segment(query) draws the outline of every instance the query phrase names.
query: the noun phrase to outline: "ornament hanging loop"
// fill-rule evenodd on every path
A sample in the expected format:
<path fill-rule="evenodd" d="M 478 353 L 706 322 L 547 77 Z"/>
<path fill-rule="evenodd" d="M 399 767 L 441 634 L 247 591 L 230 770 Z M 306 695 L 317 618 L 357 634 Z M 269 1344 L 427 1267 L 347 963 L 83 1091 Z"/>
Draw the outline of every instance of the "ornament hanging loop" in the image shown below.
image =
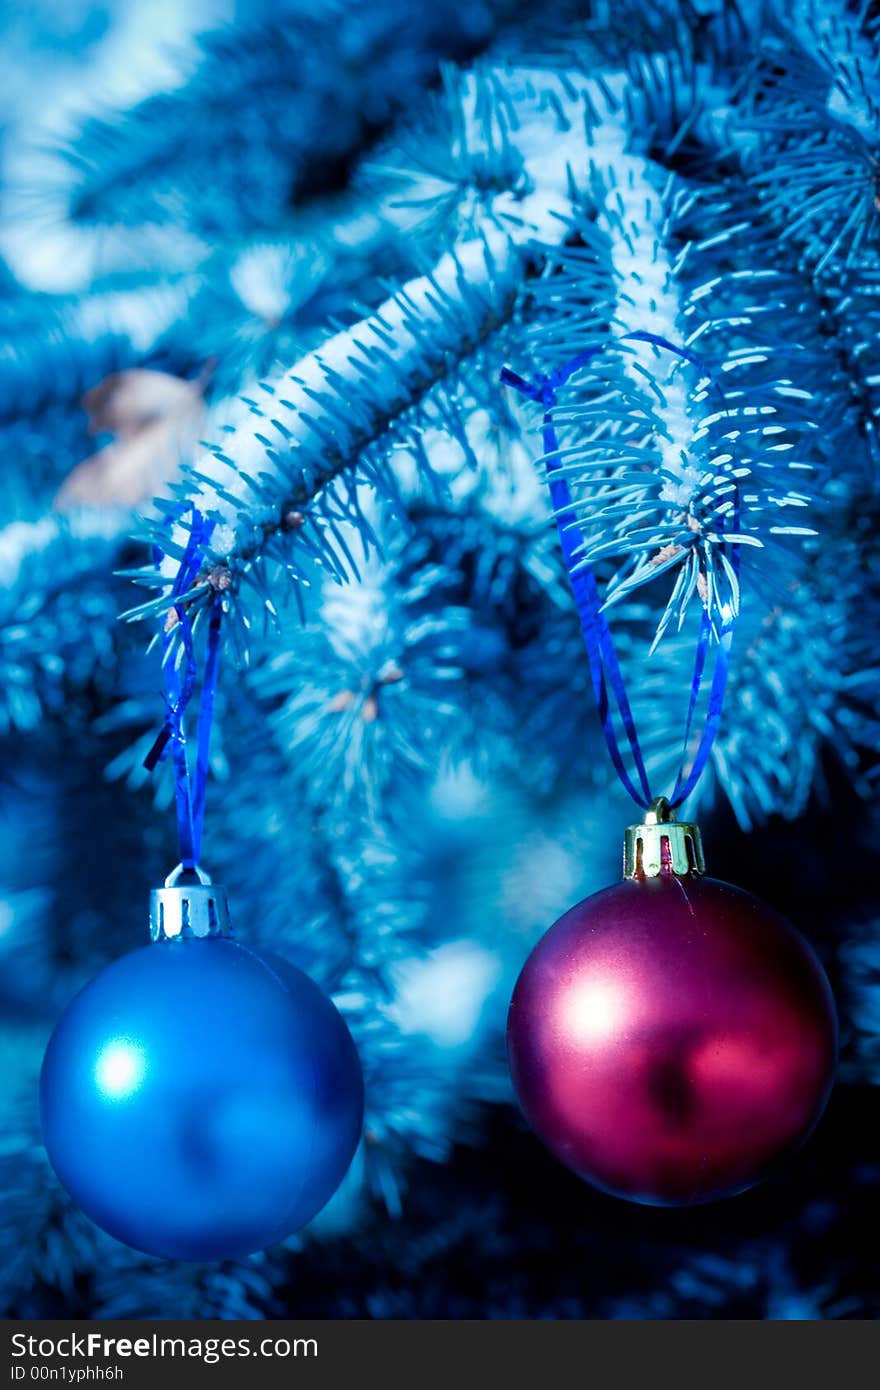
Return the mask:
<path fill-rule="evenodd" d="M 636 722 L 595 576 L 583 556 L 584 540 L 576 507 L 565 475 L 553 414 L 559 389 L 604 349 L 602 342 L 582 351 L 549 375 L 539 374 L 531 383 L 505 366 L 499 379 L 544 408 L 542 433 L 546 472 L 560 541 L 585 642 L 595 697 L 607 750 L 620 781 L 635 803 L 655 814 L 660 801 L 673 806 L 682 805 L 693 792 L 707 764 L 719 728 L 727 683 L 736 612 L 728 611 L 717 638 L 717 650 L 704 724 L 695 752 L 690 756 L 691 735 L 703 681 L 714 624 L 707 604 L 703 605 L 679 768 L 670 802 L 652 797 L 647 768 L 636 727 Z M 655 847 L 671 854 L 674 843 L 680 865 L 691 865 L 675 872 L 702 872 L 702 853 L 695 825 L 688 839 L 677 829 L 658 840 L 654 831 Z M 646 342 L 700 368 L 720 397 L 721 411 L 725 410 L 723 393 L 694 353 L 662 336 L 643 329 L 622 335 L 620 342 Z M 739 570 L 739 545 L 731 544 L 729 568 L 736 578 Z M 733 532 L 738 531 L 739 495 L 735 486 L 733 504 Z M 655 877 L 667 860 L 659 858 L 657 870 L 639 872 Z M 631 877 L 629 851 L 625 850 L 625 873 Z M 629 760 L 615 724 L 621 727 L 628 748 Z M 648 815 L 645 826 L 655 826 L 657 821 Z M 640 834 L 644 827 L 632 827 Z"/>
<path fill-rule="evenodd" d="M 181 863 L 166 882 L 166 889 L 174 886 L 171 879 L 184 873 L 189 882 L 203 883 L 199 862 L 209 767 L 209 753 L 218 670 L 223 603 L 218 592 L 211 600 L 198 719 L 194 771 L 190 773 L 183 716 L 193 694 L 198 676 L 193 625 L 186 598 L 205 560 L 205 551 L 215 525 L 192 505 L 189 538 L 171 592 L 172 605 L 168 612 L 176 619 L 170 626 L 167 620 L 162 633 L 163 667 L 166 690 L 166 721 L 143 762 L 147 770 L 152 772 L 170 749 L 173 754 L 178 835 Z M 183 649 L 182 674 L 178 670 L 176 644 L 179 639 Z M 154 556 L 157 567 L 163 562 L 163 551 L 157 545 Z"/>
<path fill-rule="evenodd" d="M 695 823 L 677 821 L 667 797 L 655 797 L 646 812 L 643 823 L 629 826 L 625 834 L 623 864 L 624 878 L 641 879 L 705 873 L 705 864 L 700 829 Z"/>
<path fill-rule="evenodd" d="M 191 885 L 194 881 L 200 885 L 211 885 L 211 879 L 207 872 L 198 865 L 188 867 L 181 862 L 171 872 L 164 881 L 164 887 L 169 888 L 180 886 L 183 879 L 185 886 Z"/>

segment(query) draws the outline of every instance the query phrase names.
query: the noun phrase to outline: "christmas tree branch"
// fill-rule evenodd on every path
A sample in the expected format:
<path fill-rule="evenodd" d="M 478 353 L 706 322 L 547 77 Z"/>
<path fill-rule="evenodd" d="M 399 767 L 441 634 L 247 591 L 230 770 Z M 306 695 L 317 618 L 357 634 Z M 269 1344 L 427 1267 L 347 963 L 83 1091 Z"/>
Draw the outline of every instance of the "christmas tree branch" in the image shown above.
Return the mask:
<path fill-rule="evenodd" d="M 237 228 L 272 227 L 292 201 L 342 183 L 361 152 L 435 80 L 440 60 L 466 61 L 477 55 L 526 6 L 522 0 L 489 0 L 478 13 L 466 14 L 450 0 L 414 11 L 408 0 L 392 0 L 369 11 L 350 0 L 337 0 L 317 14 L 313 7 L 283 6 L 275 16 L 261 11 L 231 34 L 224 29 L 202 36 L 202 59 L 189 81 L 178 91 L 150 98 L 130 112 L 86 122 L 70 155 L 70 217 L 77 222 L 169 223 L 186 218 L 187 228 L 211 235 Z M 246 127 L 238 119 L 246 93 L 250 112 Z M 180 199 L 181 181 L 195 196 Z M 347 35 L 344 50 L 337 40 L 342 27 Z M 230 125 L 236 127 L 238 139 L 226 138 Z"/>
<path fill-rule="evenodd" d="M 477 233 L 445 253 L 428 273 L 412 279 L 362 322 L 336 334 L 292 368 L 261 384 L 219 424 L 227 443 L 208 449 L 194 463 L 177 502 L 191 499 L 220 522 L 212 542 L 212 564 L 224 569 L 223 588 L 235 589 L 243 576 L 264 588 L 263 559 L 278 559 L 295 574 L 297 544 L 339 574 L 353 563 L 339 532 L 344 521 L 370 539 L 357 488 L 363 481 L 390 495 L 395 490 L 388 460 L 389 447 L 406 439 L 408 414 L 423 407 L 433 388 L 456 377 L 463 363 L 512 316 L 523 281 L 541 265 L 546 243 L 564 240 L 571 210 L 572 168 L 583 156 L 581 100 L 567 99 L 577 121 L 561 117 L 562 99 L 554 106 L 541 103 L 529 76 L 515 73 L 522 105 L 516 137 L 531 192 L 506 190 L 492 195 Z M 156 603 L 134 611 L 137 617 L 157 610 Z M 294 535 L 293 559 L 290 544 L 278 544 Z"/>

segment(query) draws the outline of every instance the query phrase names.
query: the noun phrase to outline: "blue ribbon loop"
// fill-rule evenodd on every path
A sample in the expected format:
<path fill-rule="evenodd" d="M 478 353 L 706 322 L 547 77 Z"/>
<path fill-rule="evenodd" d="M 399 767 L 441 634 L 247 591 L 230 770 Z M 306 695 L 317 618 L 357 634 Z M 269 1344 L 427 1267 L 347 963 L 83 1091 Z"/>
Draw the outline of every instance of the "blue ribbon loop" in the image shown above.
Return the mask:
<path fill-rule="evenodd" d="M 599 344 L 580 353 L 548 376 L 540 375 L 530 383 L 505 366 L 500 380 L 543 407 L 542 440 L 549 486 L 558 533 L 582 629 L 603 736 L 615 771 L 631 798 L 640 806 L 647 809 L 654 799 L 627 690 L 594 574 L 581 555 L 583 538 L 569 486 L 561 470 L 558 438 L 552 416 L 559 389 L 607 346 Z M 718 635 L 717 650 L 704 724 L 693 761 L 687 766 L 695 716 L 704 677 L 712 633 L 712 619 L 704 603 L 698 637 L 680 760 L 674 788 L 668 799 L 672 807 L 680 806 L 693 792 L 707 764 L 719 728 L 728 679 L 735 618 L 732 613 L 726 615 Z M 669 351 L 705 370 L 697 357 L 659 335 L 637 330 L 620 339 L 646 342 Z M 634 776 L 628 769 L 615 724 L 615 709 L 626 738 Z M 739 571 L 739 545 L 731 546 L 731 565 L 736 576 Z M 737 491 L 734 510 L 734 531 L 737 527 L 739 504 Z"/>
<path fill-rule="evenodd" d="M 175 800 L 181 864 L 185 870 L 194 871 L 198 866 L 203 830 L 214 700 L 218 673 L 222 606 L 220 596 L 216 595 L 212 603 L 206 644 L 196 742 L 195 773 L 190 777 L 184 721 L 184 713 L 192 698 L 197 682 L 198 670 L 192 626 L 185 602 L 180 602 L 196 579 L 215 525 L 192 506 L 189 537 L 171 592 L 171 600 L 184 653 L 182 676 L 176 664 L 174 629 L 164 631 L 162 641 L 166 707 L 165 723 L 143 763 L 151 772 L 172 748 L 175 772 Z M 153 554 L 157 567 L 164 555 L 158 546 Z"/>

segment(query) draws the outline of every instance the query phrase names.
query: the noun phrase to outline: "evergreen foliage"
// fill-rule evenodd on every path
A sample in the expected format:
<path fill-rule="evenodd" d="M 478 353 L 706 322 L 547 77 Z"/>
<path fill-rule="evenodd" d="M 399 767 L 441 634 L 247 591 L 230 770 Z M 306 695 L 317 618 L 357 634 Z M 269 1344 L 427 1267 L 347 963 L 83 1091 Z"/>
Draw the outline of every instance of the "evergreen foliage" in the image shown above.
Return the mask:
<path fill-rule="evenodd" d="M 878 905 L 870 858 L 878 733 L 877 423 L 880 411 L 880 16 L 871 0 L 586 0 L 543 10 L 522 0 L 261 3 L 189 42 L 174 79 L 114 108 L 89 86 L 90 63 L 126 19 L 117 0 L 100 39 L 74 4 L 64 64 L 79 97 L 74 116 L 22 107 L 2 135 L 10 188 L 0 219 L 0 429 L 5 447 L 0 538 L 0 946 L 5 1024 L 0 1262 L 10 1316 L 253 1317 L 292 1315 L 847 1318 L 878 1311 L 863 1228 L 880 1169 L 870 1138 L 880 1040 Z M 544 487 L 538 409 L 499 384 L 504 364 L 530 380 L 591 349 L 591 361 L 560 391 L 554 417 L 587 560 L 600 578 L 654 783 L 674 778 L 700 612 L 738 618 L 728 702 L 710 765 L 696 794 L 712 868 L 788 910 L 825 959 L 843 1019 L 843 1079 L 819 1137 L 774 1186 L 686 1222 L 624 1209 L 563 1176 L 512 1117 L 502 1040 L 508 990 L 529 947 L 564 908 L 614 879 L 621 828 L 633 817 L 602 751 L 581 637 Z M 193 505 L 216 522 L 208 555 L 185 599 L 197 638 L 219 593 L 226 631 L 207 821 L 205 866 L 230 888 L 237 930 L 306 968 L 346 1012 L 364 1062 L 368 1098 L 365 1140 L 342 1190 L 310 1228 L 282 1247 L 229 1266 L 167 1266 L 118 1246 L 77 1214 L 44 1163 L 33 1099 L 41 1052 L 58 1009 L 102 964 L 145 939 L 145 893 L 174 863 L 170 775 L 141 766 L 163 714 L 158 644 Z M 33 34 L 0 61 L 51 85 L 53 64 Z"/>

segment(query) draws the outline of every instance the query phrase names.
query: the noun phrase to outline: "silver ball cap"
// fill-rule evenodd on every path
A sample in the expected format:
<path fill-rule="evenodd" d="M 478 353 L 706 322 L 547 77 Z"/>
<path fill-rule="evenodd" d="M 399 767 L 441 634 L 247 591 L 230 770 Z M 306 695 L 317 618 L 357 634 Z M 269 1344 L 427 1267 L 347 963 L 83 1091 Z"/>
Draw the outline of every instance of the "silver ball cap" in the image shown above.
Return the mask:
<path fill-rule="evenodd" d="M 150 891 L 150 936 L 152 941 L 231 936 L 226 890 L 220 885 L 213 885 L 207 873 L 197 866 L 187 871 L 180 863 L 168 876 L 163 887 Z"/>

